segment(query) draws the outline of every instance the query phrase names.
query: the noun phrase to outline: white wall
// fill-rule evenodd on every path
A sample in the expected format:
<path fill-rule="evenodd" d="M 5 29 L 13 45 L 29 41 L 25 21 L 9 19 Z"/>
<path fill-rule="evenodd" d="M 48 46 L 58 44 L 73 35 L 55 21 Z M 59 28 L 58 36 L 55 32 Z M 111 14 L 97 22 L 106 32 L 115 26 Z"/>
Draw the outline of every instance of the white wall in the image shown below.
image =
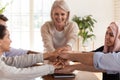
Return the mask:
<path fill-rule="evenodd" d="M 93 16 L 97 21 L 97 23 L 95 25 L 94 32 L 96 36 L 95 43 L 95 49 L 100 46 L 104 44 L 104 37 L 106 29 L 108 26 L 110 22 L 114 20 L 114 4 L 113 0 L 65 0 L 70 8 L 71 12 L 71 18 L 75 15 L 82 16 L 89 15 L 89 14 L 93 15 Z"/>

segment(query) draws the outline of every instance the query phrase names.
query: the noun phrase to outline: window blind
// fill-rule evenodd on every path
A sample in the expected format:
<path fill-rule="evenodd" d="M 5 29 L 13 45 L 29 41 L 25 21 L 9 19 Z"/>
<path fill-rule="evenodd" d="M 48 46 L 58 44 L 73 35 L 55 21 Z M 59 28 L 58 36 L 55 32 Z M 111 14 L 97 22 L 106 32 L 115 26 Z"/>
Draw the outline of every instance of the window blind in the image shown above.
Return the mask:
<path fill-rule="evenodd" d="M 115 1 L 114 4 L 114 8 L 115 12 L 114 10 L 115 13 L 114 18 L 115 16 L 115 21 L 120 21 L 120 0 L 113 0 Z"/>
<path fill-rule="evenodd" d="M 39 52 L 43 51 L 43 45 L 41 35 L 40 33 L 41 25 L 45 24 L 43 23 L 51 19 L 50 16 L 50 12 L 52 4 L 55 1 L 53 0 L 13 0 L 6 8 L 4 14 L 9 20 L 7 23 L 7 25 L 11 34 L 11 39 L 13 42 L 11 43 L 11 47 L 18 48 L 29 49 L 39 51 L 41 51 Z M 3 5 L 5 2 L 5 4 L 9 2 L 9 0 L 0 0 L 0 1 Z"/>

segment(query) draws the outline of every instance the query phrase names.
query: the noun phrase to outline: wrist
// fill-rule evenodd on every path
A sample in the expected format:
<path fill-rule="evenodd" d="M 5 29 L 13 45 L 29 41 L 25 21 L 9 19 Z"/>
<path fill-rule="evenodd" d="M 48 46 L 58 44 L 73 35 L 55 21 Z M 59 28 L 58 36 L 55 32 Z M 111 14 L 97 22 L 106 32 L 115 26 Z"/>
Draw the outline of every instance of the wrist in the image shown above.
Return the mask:
<path fill-rule="evenodd" d="M 72 49 L 73 48 L 69 45 L 64 46 L 66 47 L 66 49 L 71 51 Z"/>
<path fill-rule="evenodd" d="M 71 60 L 71 54 L 69 52 L 67 55 L 67 59 L 70 60 Z"/>
<path fill-rule="evenodd" d="M 45 59 L 49 59 L 50 55 L 50 53 L 49 52 L 45 52 L 44 54 L 43 52 L 43 58 Z"/>

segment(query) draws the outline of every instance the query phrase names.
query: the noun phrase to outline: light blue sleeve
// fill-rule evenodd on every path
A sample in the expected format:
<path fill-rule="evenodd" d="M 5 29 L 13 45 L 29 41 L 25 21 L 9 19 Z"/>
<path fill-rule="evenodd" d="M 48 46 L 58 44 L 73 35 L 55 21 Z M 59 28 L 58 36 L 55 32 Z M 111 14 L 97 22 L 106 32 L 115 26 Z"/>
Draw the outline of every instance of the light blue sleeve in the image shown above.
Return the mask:
<path fill-rule="evenodd" d="M 6 58 L 7 57 L 18 56 L 25 54 L 29 51 L 28 50 L 20 49 L 10 48 L 10 51 L 6 52 L 5 53 Z"/>
<path fill-rule="evenodd" d="M 108 73 L 115 73 L 119 72 L 120 74 L 120 52 L 116 53 L 115 52 L 111 53 L 103 54 L 105 53 L 99 52 L 95 52 L 94 57 L 93 61 L 94 59 L 94 66 L 95 68 L 100 70 L 100 69 L 108 71 L 106 72 Z"/>

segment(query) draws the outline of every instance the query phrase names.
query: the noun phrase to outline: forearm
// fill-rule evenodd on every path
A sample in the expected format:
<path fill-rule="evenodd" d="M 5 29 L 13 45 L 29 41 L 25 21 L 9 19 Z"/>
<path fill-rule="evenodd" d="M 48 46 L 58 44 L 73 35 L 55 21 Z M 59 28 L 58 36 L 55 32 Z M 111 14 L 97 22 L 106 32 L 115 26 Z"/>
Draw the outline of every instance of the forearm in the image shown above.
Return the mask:
<path fill-rule="evenodd" d="M 33 66 L 35 67 L 22 68 L 18 68 L 11 66 L 9 66 L 5 64 L 4 65 L 3 61 L 1 65 L 4 67 L 1 71 L 1 73 L 5 73 L 2 75 L 2 77 L 11 79 L 11 80 L 15 79 L 18 80 L 16 79 L 21 78 L 21 80 L 28 79 L 26 78 L 30 79 L 28 78 L 33 78 L 46 75 L 48 74 L 52 74 L 54 71 L 54 67 L 51 65 L 47 65 L 47 64 L 40 66 L 35 66 L 37 67 Z"/>
<path fill-rule="evenodd" d="M 43 53 L 43 58 L 44 60 L 49 59 L 50 55 L 50 53 L 46 52 L 47 53 Z"/>
<path fill-rule="evenodd" d="M 48 51 L 46 52 L 50 51 L 54 51 L 55 49 L 53 45 L 51 34 L 48 28 L 48 27 L 52 27 L 51 26 L 43 25 L 41 28 L 41 32 L 42 40 L 44 44 L 45 51 Z"/>
<path fill-rule="evenodd" d="M 78 53 L 76 52 L 72 54 L 67 54 L 69 55 L 68 58 L 69 59 L 73 61 L 77 61 L 82 63 L 83 64 L 91 66 L 93 66 L 93 54 L 95 53 L 91 52 L 87 53 L 88 52 L 83 53 L 79 53 L 78 51 Z"/>
<path fill-rule="evenodd" d="M 21 68 L 30 66 L 36 63 L 44 62 L 43 61 L 43 56 L 41 52 L 40 54 L 36 54 L 24 55 L 20 56 L 8 57 L 4 58 L 4 62 L 8 65 L 18 67 L 20 68 L 21 66 Z"/>
<path fill-rule="evenodd" d="M 48 60 L 52 61 L 56 60 L 57 56 L 58 58 L 58 54 L 55 50 L 54 52 L 49 52 L 43 53 L 43 58 L 44 60 Z"/>
<path fill-rule="evenodd" d="M 73 66 L 75 70 L 85 71 L 94 72 L 103 72 L 105 71 L 95 69 L 93 66 L 90 66 L 82 64 L 77 64 Z"/>
<path fill-rule="evenodd" d="M 44 46 L 44 50 L 47 52 L 54 51 L 55 49 L 53 45 L 52 39 L 50 37 L 44 36 L 43 39 Z M 44 38 L 45 37 L 47 38 Z"/>

